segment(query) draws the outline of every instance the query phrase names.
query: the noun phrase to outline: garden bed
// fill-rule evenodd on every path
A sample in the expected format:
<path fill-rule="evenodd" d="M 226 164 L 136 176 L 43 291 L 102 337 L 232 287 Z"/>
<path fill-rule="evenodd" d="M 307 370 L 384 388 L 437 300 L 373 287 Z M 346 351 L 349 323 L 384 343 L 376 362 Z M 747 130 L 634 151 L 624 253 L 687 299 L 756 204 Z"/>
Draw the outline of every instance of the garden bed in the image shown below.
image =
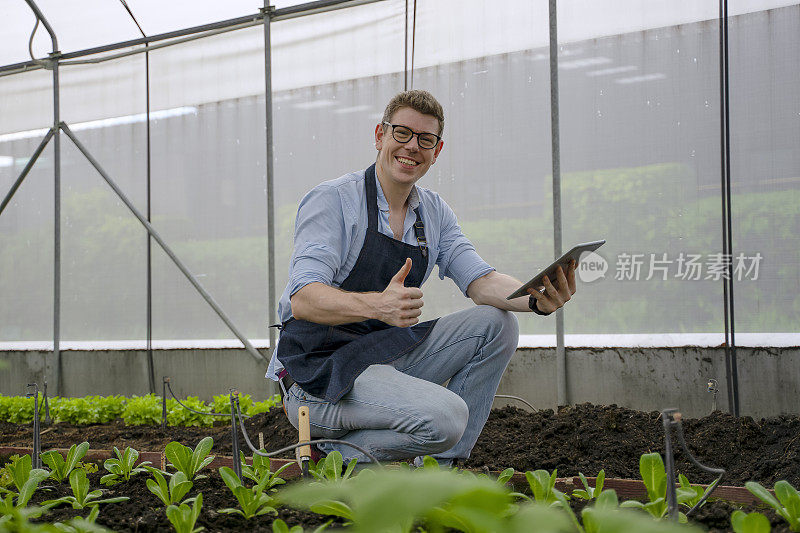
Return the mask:
<path fill-rule="evenodd" d="M 501 470 L 511 467 L 518 471 L 541 469 L 558 469 L 559 477 L 576 476 L 580 472 L 591 476 L 604 468 L 607 477 L 635 479 L 639 477 L 638 461 L 641 454 L 651 452 L 663 453 L 664 441 L 663 426 L 658 412 L 641 412 L 615 406 L 600 406 L 581 404 L 554 412 L 550 410 L 530 412 L 512 407 L 493 410 L 466 466 L 475 469 Z M 770 486 L 782 478 L 800 487 L 800 417 L 791 415 L 755 420 L 749 417 L 737 418 L 719 411 L 699 419 L 683 419 L 686 440 L 691 452 L 704 464 L 725 468 L 724 485 L 740 485 L 752 480 Z M 230 425 L 220 425 L 212 428 L 141 426 L 126 426 L 118 420 L 111 424 L 83 426 L 59 424 L 43 428 L 41 438 L 42 450 L 65 447 L 86 440 L 96 449 L 130 446 L 141 451 L 160 451 L 171 441 L 195 443 L 208 434 L 214 438 L 214 453 L 224 455 L 232 453 Z M 273 409 L 268 413 L 259 414 L 245 422 L 248 433 L 256 446 L 259 432 L 263 435 L 265 448 L 269 450 L 279 449 L 297 441 L 297 433 L 280 409 Z M 32 441 L 30 424 L 0 423 L 0 446 L 30 446 Z M 715 477 L 692 466 L 679 450 L 676 454 L 676 469 L 697 483 L 710 483 Z M 291 451 L 282 457 L 293 458 Z"/>
<path fill-rule="evenodd" d="M 643 453 L 664 451 L 663 426 L 658 412 L 644 413 L 614 406 L 583 404 L 554 411 L 544 410 L 532 413 L 511 407 L 494 409 L 466 467 L 478 471 L 498 471 L 509 467 L 521 472 L 539 469 L 558 470 L 558 488 L 568 494 L 581 485 L 576 475 L 580 472 L 592 477 L 604 468 L 607 488 L 614 488 L 623 499 L 643 494 L 642 483 L 613 478 L 639 479 L 639 458 Z M 220 508 L 237 506 L 234 498 L 217 473 L 217 467 L 230 462 L 231 446 L 230 425 L 219 425 L 212 428 L 143 426 L 127 426 L 120 419 L 112 423 L 83 426 L 63 424 L 42 427 L 42 451 L 88 440 L 93 450 L 130 447 L 142 451 L 142 458 L 161 468 L 162 451 L 168 442 L 177 441 L 193 446 L 205 436 L 213 436 L 216 460 L 205 479 L 197 481 L 194 489 L 203 493 L 203 510 L 197 523 L 212 531 L 271 531 L 274 517 L 312 529 L 328 520 L 321 515 L 283 508 L 276 517 L 264 516 L 253 522 L 217 512 Z M 753 479 L 770 488 L 780 478 L 800 487 L 800 417 L 786 416 L 757 420 L 716 412 L 701 419 L 684 419 L 683 424 L 688 446 L 701 463 L 728 469 L 722 485 L 741 485 Z M 164 531 L 170 528 L 162 503 L 144 486 L 148 476 L 141 475 L 122 485 L 106 488 L 102 497 L 129 496 L 130 502 L 103 505 L 98 522 L 117 531 Z M 730 531 L 730 513 L 744 504 L 746 511 L 757 509 L 745 489 L 719 488 L 715 495 L 733 501 L 713 501 L 697 511 L 692 520 L 713 531 Z M 249 436 L 257 444 L 261 433 L 266 449 L 277 449 L 296 442 L 298 437 L 281 410 L 274 409 L 245 421 Z M 11 453 L 20 453 L 10 446 L 31 447 L 31 425 L 0 423 L 0 463 Z M 695 483 L 709 483 L 714 477 L 691 466 L 681 451 L 676 452 L 676 469 Z M 56 484 L 49 480 L 41 485 L 55 487 L 50 491 L 37 491 L 32 504 L 71 493 L 68 483 Z M 46 517 L 49 523 L 87 514 L 66 506 L 54 510 Z M 774 532 L 790 531 L 776 514 L 761 507 L 757 508 L 770 519 Z M 89 476 L 92 488 L 98 488 L 102 471 Z M 99 460 L 109 452 L 90 453 L 86 460 Z M 516 488 L 526 481 L 521 473 L 514 478 Z M 286 471 L 284 477 L 295 477 L 298 471 L 296 467 Z M 574 499 L 571 505 L 579 510 L 583 502 Z"/>

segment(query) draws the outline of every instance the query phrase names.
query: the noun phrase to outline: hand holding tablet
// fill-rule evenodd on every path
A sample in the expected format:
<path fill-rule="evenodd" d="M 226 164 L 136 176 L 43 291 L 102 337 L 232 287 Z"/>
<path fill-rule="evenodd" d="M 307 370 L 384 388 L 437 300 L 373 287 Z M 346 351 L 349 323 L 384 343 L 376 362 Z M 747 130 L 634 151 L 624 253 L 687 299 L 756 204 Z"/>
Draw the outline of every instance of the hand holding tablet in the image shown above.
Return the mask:
<path fill-rule="evenodd" d="M 547 277 L 551 283 L 556 281 L 556 273 L 559 266 L 566 270 L 574 259 L 577 268 L 582 254 L 592 252 L 596 250 L 606 242 L 605 240 L 600 240 L 591 242 L 579 244 L 563 255 L 557 260 L 511 294 L 507 296 L 507 300 L 529 295 L 528 289 L 538 290 L 538 288 L 544 286 L 544 278 Z"/>

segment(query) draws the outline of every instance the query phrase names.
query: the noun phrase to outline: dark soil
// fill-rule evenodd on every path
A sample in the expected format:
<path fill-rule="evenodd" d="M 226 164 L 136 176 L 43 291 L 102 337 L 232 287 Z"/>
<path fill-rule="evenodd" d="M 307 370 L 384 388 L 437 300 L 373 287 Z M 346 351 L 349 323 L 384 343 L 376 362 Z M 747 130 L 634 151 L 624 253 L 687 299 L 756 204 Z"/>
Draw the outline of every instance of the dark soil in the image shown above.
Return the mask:
<path fill-rule="evenodd" d="M 581 472 L 588 476 L 595 476 L 600 469 L 605 469 L 606 477 L 639 479 L 639 458 L 641 454 L 651 452 L 664 453 L 664 431 L 659 411 L 647 413 L 614 406 L 581 405 L 563 408 L 556 412 L 544 410 L 533 413 L 510 407 L 493 410 L 466 466 L 472 468 L 487 466 L 493 471 L 511 467 L 519 471 L 539 469 L 553 470 L 557 468 L 559 477 L 573 476 Z M 747 417 L 736 418 L 718 411 L 700 419 L 684 419 L 683 424 L 686 441 L 690 451 L 702 464 L 727 469 L 722 484 L 740 486 L 751 479 L 771 488 L 775 481 L 783 479 L 800 488 L 800 417 L 787 415 L 757 420 Z M 675 456 L 677 471 L 686 475 L 692 483 L 710 483 L 715 477 L 690 464 L 681 449 Z"/>
<path fill-rule="evenodd" d="M 663 426 L 658 412 L 645 413 L 618 407 L 583 404 L 554 411 L 544 410 L 533 413 L 510 407 L 493 410 L 469 461 L 464 466 L 469 468 L 499 470 L 511 467 L 519 471 L 557 468 L 559 477 L 576 475 L 580 472 L 593 477 L 603 468 L 607 477 L 639 479 L 638 461 L 641 454 L 654 451 L 663 453 L 664 441 Z M 687 445 L 699 462 L 727 469 L 723 484 L 740 486 L 752 479 L 770 488 L 778 480 L 783 479 L 800 488 L 800 417 L 788 415 L 757 420 L 747 417 L 736 418 L 724 413 L 716 412 L 701 419 L 685 419 L 683 424 Z M 215 441 L 213 453 L 223 455 L 231 454 L 231 427 L 222 425 L 212 428 L 166 428 L 147 426 L 126 426 L 119 420 L 109 425 L 77 426 L 58 424 L 44 429 L 41 438 L 42 448 L 63 447 L 86 440 L 96 449 L 131 446 L 139 450 L 160 451 L 173 439 L 193 447 L 204 436 L 211 435 Z M 98 521 L 117 531 L 156 531 L 169 529 L 161 502 L 146 489 L 143 475 L 126 484 L 109 488 L 104 496 L 131 495 L 131 502 L 105 505 Z M 237 506 L 216 472 L 209 471 L 210 477 L 197 482 L 191 494 L 202 490 L 205 502 L 199 523 L 210 531 L 271 531 L 272 517 L 262 517 L 250 523 L 234 516 L 216 513 L 217 509 Z M 280 409 L 256 416 L 246 422 L 248 433 L 256 446 L 261 432 L 267 450 L 275 450 L 297 441 L 297 434 Z M 713 501 L 698 511 L 693 519 L 713 531 L 729 531 L 730 514 L 737 507 L 725 501 Z M 31 426 L 0 423 L 0 446 L 31 446 Z M 278 516 L 290 525 L 302 523 L 307 529 L 327 521 L 318 515 L 281 508 Z M 715 478 L 690 464 L 681 450 L 676 453 L 676 468 L 694 483 L 708 483 Z M 53 511 L 46 519 L 52 522 L 88 513 L 76 511 L 67 506 Z M 787 531 L 780 518 L 769 510 L 757 509 L 770 517 L 775 531 Z M 37 502 L 70 493 L 68 485 L 62 484 L 56 493 L 37 495 Z M 92 489 L 99 486 L 100 473 L 90 475 Z M 294 453 L 290 452 L 283 456 L 291 459 Z"/>

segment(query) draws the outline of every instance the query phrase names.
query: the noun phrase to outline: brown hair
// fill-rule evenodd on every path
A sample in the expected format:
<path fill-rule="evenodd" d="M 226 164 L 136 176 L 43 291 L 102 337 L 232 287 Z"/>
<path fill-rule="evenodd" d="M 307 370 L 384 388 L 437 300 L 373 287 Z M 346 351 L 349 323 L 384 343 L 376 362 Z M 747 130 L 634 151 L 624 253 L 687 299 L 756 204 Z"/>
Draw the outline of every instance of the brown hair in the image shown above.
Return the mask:
<path fill-rule="evenodd" d="M 404 107 L 408 107 L 426 115 L 433 115 L 438 121 L 439 129 L 438 135 L 441 136 L 444 129 L 444 116 L 443 109 L 441 105 L 432 94 L 424 90 L 410 90 L 399 93 L 392 98 L 387 105 L 383 115 L 382 122 L 390 122 L 395 112 Z"/>

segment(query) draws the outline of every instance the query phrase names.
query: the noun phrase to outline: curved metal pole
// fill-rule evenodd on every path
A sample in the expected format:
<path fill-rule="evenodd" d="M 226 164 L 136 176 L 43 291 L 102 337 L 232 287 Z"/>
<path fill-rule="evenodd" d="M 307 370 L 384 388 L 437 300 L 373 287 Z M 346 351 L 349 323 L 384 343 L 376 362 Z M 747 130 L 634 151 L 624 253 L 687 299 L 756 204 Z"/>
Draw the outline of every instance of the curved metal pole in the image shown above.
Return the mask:
<path fill-rule="evenodd" d="M 43 24 L 47 31 L 50 35 L 52 43 L 52 50 L 55 54 L 58 50 L 58 45 L 57 38 L 54 31 L 49 23 L 33 0 L 25 0 L 34 13 L 38 20 Z"/>

